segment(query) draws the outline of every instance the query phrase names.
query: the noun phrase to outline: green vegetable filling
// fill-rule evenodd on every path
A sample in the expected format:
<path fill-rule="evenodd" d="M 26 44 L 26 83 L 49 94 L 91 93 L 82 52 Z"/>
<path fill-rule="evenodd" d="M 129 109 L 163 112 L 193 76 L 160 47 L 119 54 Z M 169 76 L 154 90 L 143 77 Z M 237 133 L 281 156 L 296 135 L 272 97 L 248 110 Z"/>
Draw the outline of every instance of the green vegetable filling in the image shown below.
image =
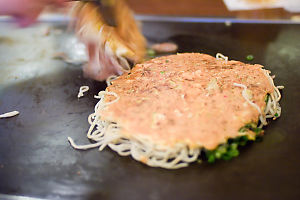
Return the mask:
<path fill-rule="evenodd" d="M 269 100 L 270 96 L 270 94 L 267 94 L 265 97 L 265 103 L 267 104 Z"/>
<path fill-rule="evenodd" d="M 249 131 L 249 130 L 255 132 L 257 136 L 258 135 L 262 132 L 262 129 L 257 127 L 257 124 L 255 123 L 249 123 L 247 124 L 243 127 L 239 129 L 239 133 L 240 131 L 241 133 Z"/>
<path fill-rule="evenodd" d="M 251 131 L 255 133 L 257 135 L 253 138 L 249 137 L 245 135 L 244 136 L 240 136 L 233 139 L 228 139 L 227 143 L 219 145 L 216 149 L 212 150 L 203 150 L 204 156 L 207 159 L 208 163 L 213 163 L 217 160 L 229 160 L 239 155 L 239 152 L 238 147 L 245 146 L 249 141 L 250 140 L 261 141 L 262 139 L 262 134 L 260 134 L 264 131 L 262 129 L 257 127 L 257 123 L 253 122 L 247 124 L 239 129 L 239 132 L 242 133 L 249 131 Z M 267 105 L 268 102 L 270 97 L 270 93 L 265 96 L 265 101 Z M 276 112 L 275 117 L 276 117 L 280 116 Z M 252 56 L 252 60 L 253 59 L 253 55 L 248 55 L 247 58 L 248 60 L 248 56 Z"/>
<path fill-rule="evenodd" d="M 204 151 L 208 162 L 210 163 L 214 163 L 216 160 L 220 159 L 225 160 L 229 160 L 239 155 L 238 146 L 243 146 L 247 143 L 248 139 L 246 136 L 242 136 L 234 139 L 230 139 L 226 144 L 219 145 L 215 150 L 206 150 Z"/>
<path fill-rule="evenodd" d="M 212 150 L 204 150 L 204 155 L 208 162 L 209 163 L 213 163 L 217 160 L 229 160 L 239 155 L 239 152 L 238 147 L 243 146 L 245 146 L 250 139 L 246 135 L 244 136 L 240 136 L 236 138 L 232 139 L 228 139 L 227 143 L 219 145 L 216 149 Z M 240 132 L 252 131 L 256 133 L 256 135 L 255 139 L 259 139 L 260 134 L 262 131 L 262 129 L 257 127 L 257 124 L 252 122 L 247 124 L 243 127 L 240 128 L 239 131 Z"/>

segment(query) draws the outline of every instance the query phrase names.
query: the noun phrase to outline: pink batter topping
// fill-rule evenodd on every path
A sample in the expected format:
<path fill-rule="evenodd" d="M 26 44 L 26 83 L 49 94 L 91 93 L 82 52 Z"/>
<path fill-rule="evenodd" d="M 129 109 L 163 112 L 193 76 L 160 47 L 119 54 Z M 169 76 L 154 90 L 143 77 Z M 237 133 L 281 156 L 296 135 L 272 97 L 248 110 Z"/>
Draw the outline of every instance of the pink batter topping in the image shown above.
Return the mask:
<path fill-rule="evenodd" d="M 177 143 L 183 143 L 188 145 L 192 148 L 204 147 L 207 149 L 214 149 L 220 144 L 225 142 L 229 138 L 233 138 L 240 136 L 239 129 L 249 122 L 257 122 L 259 115 L 258 110 L 252 106 L 243 98 L 242 94 L 243 88 L 234 86 L 234 83 L 242 84 L 247 86 L 247 92 L 252 102 L 256 103 L 263 110 L 265 106 L 264 98 L 268 93 L 272 93 L 273 89 L 262 69 L 262 65 L 251 65 L 236 61 L 228 61 L 218 60 L 211 56 L 205 54 L 195 53 L 186 53 L 156 58 L 135 66 L 130 74 L 124 74 L 114 81 L 112 85 L 107 88 L 107 91 L 114 92 L 121 98 L 116 102 L 108 106 L 106 110 L 101 111 L 102 119 L 116 122 L 122 127 L 120 132 L 129 138 L 135 136 L 145 136 L 150 139 L 154 143 L 171 146 Z M 115 97 L 111 96 L 106 96 L 106 101 L 110 101 Z M 253 132 L 249 131 L 245 134 L 253 135 Z"/>

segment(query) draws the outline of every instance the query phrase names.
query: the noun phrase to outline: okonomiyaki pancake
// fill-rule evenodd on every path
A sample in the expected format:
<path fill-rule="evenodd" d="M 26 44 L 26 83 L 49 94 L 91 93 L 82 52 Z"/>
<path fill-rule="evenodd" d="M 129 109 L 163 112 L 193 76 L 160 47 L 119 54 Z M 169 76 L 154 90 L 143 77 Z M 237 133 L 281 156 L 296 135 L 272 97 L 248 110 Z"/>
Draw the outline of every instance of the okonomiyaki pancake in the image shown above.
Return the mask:
<path fill-rule="evenodd" d="M 75 145 L 73 141 L 69 141 L 75 148 L 84 149 L 99 146 L 101 151 L 106 145 L 121 155 L 130 155 L 135 159 L 150 166 L 174 169 L 186 166 L 190 163 L 200 159 L 200 153 L 204 154 L 205 160 L 211 162 L 217 159 L 229 159 L 238 155 L 238 146 L 263 134 L 262 127 L 267 124 L 266 119 L 280 117 L 281 109 L 279 105 L 280 95 L 278 88 L 274 86 L 273 79 L 270 75 L 270 71 L 263 69 L 264 66 L 247 64 L 237 61 L 229 61 L 198 53 L 184 53 L 156 58 L 136 65 L 130 73 L 126 73 L 111 81 L 105 91 L 101 91 L 98 96 L 100 100 L 95 108 L 95 113 L 91 115 L 89 119 L 91 126 L 87 136 L 97 142 L 89 145 L 81 146 Z"/>

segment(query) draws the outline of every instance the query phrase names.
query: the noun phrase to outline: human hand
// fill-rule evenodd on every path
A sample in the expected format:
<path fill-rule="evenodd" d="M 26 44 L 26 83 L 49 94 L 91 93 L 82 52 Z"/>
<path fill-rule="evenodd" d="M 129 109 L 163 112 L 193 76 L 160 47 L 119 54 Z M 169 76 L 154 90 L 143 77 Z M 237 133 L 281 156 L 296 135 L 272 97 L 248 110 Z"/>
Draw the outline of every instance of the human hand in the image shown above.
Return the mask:
<path fill-rule="evenodd" d="M 35 20 L 44 8 L 48 5 L 63 5 L 64 0 L 0 0 L 0 15 L 10 15 L 14 17 L 19 25 L 22 26 L 27 26 L 35 21 Z"/>
<path fill-rule="evenodd" d="M 76 1 L 73 10 L 73 16 L 77 19 L 74 25 L 76 34 L 85 45 L 86 45 L 89 57 L 89 62 L 83 68 L 84 75 L 98 81 L 102 81 L 113 75 L 120 75 L 129 70 L 131 66 L 144 60 L 144 57 L 146 49 L 146 41 L 139 28 L 134 18 L 130 9 L 125 0 L 117 0 L 113 1 L 111 0 L 104 3 L 112 3 L 108 6 L 112 11 L 112 16 L 117 26 L 111 26 L 107 24 L 103 17 L 103 12 L 99 11 L 98 6 L 104 6 L 91 3 Z"/>

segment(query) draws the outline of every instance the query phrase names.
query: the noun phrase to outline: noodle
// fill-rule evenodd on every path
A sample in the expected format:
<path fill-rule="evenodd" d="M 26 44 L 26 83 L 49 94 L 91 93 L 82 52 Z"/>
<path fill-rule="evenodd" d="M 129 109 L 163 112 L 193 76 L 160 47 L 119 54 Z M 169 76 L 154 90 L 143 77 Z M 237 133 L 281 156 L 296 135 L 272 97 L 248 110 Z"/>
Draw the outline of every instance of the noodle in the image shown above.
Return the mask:
<path fill-rule="evenodd" d="M 2 118 L 6 118 L 13 117 L 19 114 L 19 112 L 17 111 L 11 111 L 13 112 L 8 112 L 0 115 L 0 120 Z"/>
<path fill-rule="evenodd" d="M 228 61 L 228 57 L 223 55 L 224 54 L 218 53 L 216 55 L 216 59 L 218 60 L 222 59 L 223 60 Z"/>
<path fill-rule="evenodd" d="M 259 116 L 261 122 L 262 122 L 263 125 L 266 125 L 266 117 L 265 119 L 264 115 L 258 105 L 254 103 L 248 98 L 246 94 L 247 90 L 247 87 L 245 85 L 241 84 L 234 83 L 233 85 L 238 87 L 242 87 L 243 88 L 242 95 L 245 100 L 252 106 L 257 109 L 260 114 L 260 118 Z"/>
<path fill-rule="evenodd" d="M 110 83 L 118 77 L 119 76 L 113 75 L 111 76 L 109 76 L 106 80 L 107 87 L 108 86 L 109 86 L 113 83 Z"/>
<path fill-rule="evenodd" d="M 79 98 L 83 96 L 84 96 L 84 92 L 86 92 L 90 89 L 89 88 L 88 86 L 81 86 L 79 90 L 79 92 L 77 96 Z"/>
<path fill-rule="evenodd" d="M 273 80 L 274 79 L 270 76 L 270 72 L 267 70 L 263 70 L 269 81 L 273 87 L 274 88 L 274 92 L 270 94 L 270 98 L 269 96 L 265 109 L 262 112 L 258 105 L 254 103 L 248 98 L 247 97 L 246 92 L 247 88 L 245 85 L 236 83 L 232 84 L 235 86 L 244 88 L 242 94 L 245 99 L 247 102 L 258 110 L 260 114 L 259 119 L 261 123 L 259 127 L 260 128 L 261 128 L 266 125 L 267 125 L 267 123 L 266 119 L 271 118 L 274 120 L 279 117 L 280 117 L 281 113 L 281 108 L 279 104 L 280 98 L 281 100 L 281 95 L 279 89 L 283 89 L 285 87 L 283 86 L 275 86 Z"/>

